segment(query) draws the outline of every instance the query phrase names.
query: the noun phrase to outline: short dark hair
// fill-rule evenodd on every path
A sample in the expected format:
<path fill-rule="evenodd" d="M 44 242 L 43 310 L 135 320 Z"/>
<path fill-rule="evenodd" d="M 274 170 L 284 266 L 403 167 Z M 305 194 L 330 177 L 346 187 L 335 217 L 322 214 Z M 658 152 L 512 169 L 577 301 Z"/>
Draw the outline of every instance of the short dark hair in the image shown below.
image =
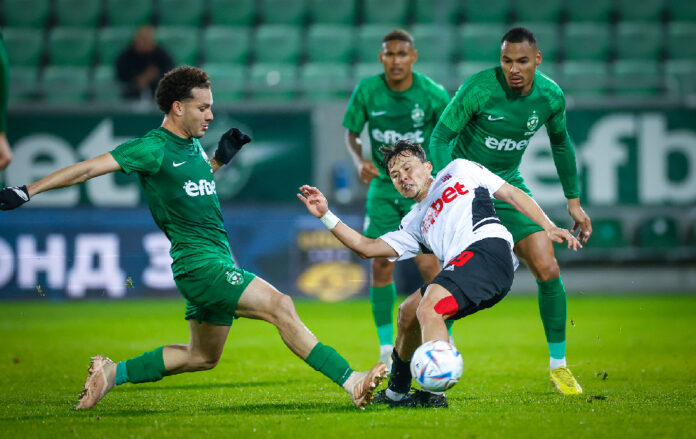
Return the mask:
<path fill-rule="evenodd" d="M 392 159 L 397 156 L 410 154 L 420 159 L 423 163 L 427 161 L 426 155 L 424 150 L 420 144 L 410 142 L 405 140 L 401 140 L 389 146 L 384 145 L 379 148 L 379 152 L 383 155 L 382 165 L 386 172 L 389 173 L 389 164 Z"/>
<path fill-rule="evenodd" d="M 503 36 L 501 40 L 501 44 L 506 41 L 512 43 L 520 43 L 526 41 L 531 45 L 537 44 L 537 41 L 532 31 L 526 28 L 522 27 L 516 27 L 511 29 Z"/>
<path fill-rule="evenodd" d="M 410 43 L 414 47 L 414 39 L 410 33 L 403 29 L 395 29 L 390 32 L 383 38 L 382 43 L 386 43 L 390 41 L 404 41 Z"/>
<path fill-rule="evenodd" d="M 166 115 L 171 110 L 172 104 L 176 101 L 182 101 L 193 97 L 191 91 L 195 88 L 210 88 L 211 84 L 207 73 L 199 68 L 185 65 L 176 68 L 167 72 L 159 82 L 155 93 L 157 105 Z"/>

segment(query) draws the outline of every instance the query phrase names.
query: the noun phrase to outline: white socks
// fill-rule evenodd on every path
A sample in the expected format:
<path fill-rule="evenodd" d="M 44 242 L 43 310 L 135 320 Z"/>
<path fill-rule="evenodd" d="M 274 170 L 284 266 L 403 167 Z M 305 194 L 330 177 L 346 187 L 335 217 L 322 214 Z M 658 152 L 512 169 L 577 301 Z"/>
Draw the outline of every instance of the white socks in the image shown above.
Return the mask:
<path fill-rule="evenodd" d="M 565 357 L 561 359 L 557 359 L 550 357 L 550 368 L 551 370 L 555 369 L 559 367 L 566 367 L 566 359 Z"/>

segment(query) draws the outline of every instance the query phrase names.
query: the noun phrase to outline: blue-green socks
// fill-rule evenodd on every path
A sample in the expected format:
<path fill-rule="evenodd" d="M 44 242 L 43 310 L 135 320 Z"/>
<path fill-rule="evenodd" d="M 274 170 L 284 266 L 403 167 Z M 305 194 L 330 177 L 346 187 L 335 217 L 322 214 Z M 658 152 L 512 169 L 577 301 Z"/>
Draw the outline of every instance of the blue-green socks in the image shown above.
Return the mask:
<path fill-rule="evenodd" d="M 380 345 L 392 345 L 394 340 L 393 327 L 393 310 L 397 295 L 395 284 L 393 282 L 388 285 L 381 287 L 370 287 L 370 300 L 372 307 L 373 318 L 376 326 Z"/>
<path fill-rule="evenodd" d="M 452 337 L 452 327 L 455 321 L 456 320 L 445 320 L 445 322 L 450 338 Z"/>
<path fill-rule="evenodd" d="M 545 332 L 551 358 L 556 359 L 561 359 L 565 358 L 566 336 L 566 321 L 567 315 L 566 292 L 560 276 L 556 279 L 548 281 L 537 281 L 538 289 L 538 296 L 540 313 Z"/>
<path fill-rule="evenodd" d="M 304 361 L 314 369 L 320 372 L 337 384 L 342 386 L 353 371 L 346 360 L 331 347 L 318 342 Z"/>
<path fill-rule="evenodd" d="M 160 380 L 168 374 L 164 364 L 163 355 L 164 345 L 152 351 L 144 353 L 140 356 L 124 361 L 118 363 L 116 371 L 115 384 L 119 385 L 127 382 L 134 383 L 151 382 Z"/>

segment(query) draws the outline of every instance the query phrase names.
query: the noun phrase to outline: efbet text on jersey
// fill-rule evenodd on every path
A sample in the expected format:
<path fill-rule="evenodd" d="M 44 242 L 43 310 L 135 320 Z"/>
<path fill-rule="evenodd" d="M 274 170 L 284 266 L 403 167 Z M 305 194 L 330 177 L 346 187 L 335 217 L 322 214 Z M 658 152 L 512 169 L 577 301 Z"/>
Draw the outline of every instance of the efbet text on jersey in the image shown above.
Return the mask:
<path fill-rule="evenodd" d="M 529 144 L 529 140 L 522 140 L 518 142 L 512 139 L 507 138 L 499 140 L 490 136 L 485 139 L 485 144 L 487 148 L 500 151 L 503 150 L 505 151 L 522 150 Z"/>
<path fill-rule="evenodd" d="M 422 129 L 411 132 L 407 132 L 403 134 L 393 130 L 382 131 L 378 129 L 374 129 L 371 131 L 372 137 L 377 141 L 389 145 L 402 140 L 422 144 L 425 140 Z"/>
<path fill-rule="evenodd" d="M 462 183 L 456 182 L 453 186 L 449 186 L 443 190 L 441 197 L 434 201 L 431 205 L 423 221 L 421 228 L 423 234 L 427 233 L 431 225 L 435 223 L 435 221 L 444 208 L 444 205 L 452 202 L 460 195 L 464 195 L 470 192 Z"/>
<path fill-rule="evenodd" d="M 188 196 L 193 197 L 216 194 L 216 188 L 215 181 L 209 182 L 203 179 L 202 179 L 197 183 L 190 180 L 185 183 L 183 187 L 186 192 Z"/>

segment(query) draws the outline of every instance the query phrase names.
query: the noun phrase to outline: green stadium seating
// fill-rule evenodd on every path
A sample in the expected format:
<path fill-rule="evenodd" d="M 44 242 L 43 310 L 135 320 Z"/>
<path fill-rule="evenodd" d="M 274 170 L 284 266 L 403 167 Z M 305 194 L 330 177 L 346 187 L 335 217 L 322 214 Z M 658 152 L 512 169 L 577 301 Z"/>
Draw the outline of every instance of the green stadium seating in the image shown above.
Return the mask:
<path fill-rule="evenodd" d="M 356 15 L 356 0 L 309 0 L 308 5 L 308 14 L 313 23 L 328 23 L 352 25 L 355 23 Z"/>
<path fill-rule="evenodd" d="M 488 0 L 481 2 L 471 0 L 467 0 L 464 4 L 464 17 L 467 23 L 479 23 L 483 22 L 490 23 L 505 23 L 509 22 L 512 9 L 512 0 Z"/>
<path fill-rule="evenodd" d="M 582 60 L 603 61 L 607 61 L 610 53 L 610 45 L 611 39 L 610 28 L 608 24 L 578 23 L 570 23 L 565 26 L 565 59 L 573 61 Z"/>
<path fill-rule="evenodd" d="M 628 244 L 624 234 L 623 225 L 620 219 L 612 218 L 593 218 L 592 224 L 593 234 L 591 238 L 585 246 L 585 248 L 591 249 L 592 248 L 603 249 L 620 248 L 624 247 Z"/>
<path fill-rule="evenodd" d="M 136 30 L 134 27 L 104 27 L 97 33 L 97 48 L 98 64 L 113 67 L 118 56 L 123 51 L 130 45 Z"/>
<path fill-rule="evenodd" d="M 156 38 L 159 44 L 170 53 L 177 65 L 187 64 L 194 65 L 197 63 L 199 52 L 199 40 L 198 29 L 195 27 L 163 26 L 156 29 Z"/>
<path fill-rule="evenodd" d="M 205 63 L 238 63 L 242 64 L 246 63 L 250 52 L 251 42 L 251 35 L 250 30 L 247 26 L 241 27 L 209 26 L 203 31 L 203 46 Z"/>
<path fill-rule="evenodd" d="M 352 82 L 350 78 L 350 65 L 346 63 L 307 63 L 300 69 L 300 82 L 304 98 L 311 100 L 317 100 L 344 99 L 348 97 L 351 89 Z"/>
<path fill-rule="evenodd" d="M 210 25 L 236 26 L 249 25 L 253 24 L 256 14 L 256 0 L 210 0 Z"/>
<path fill-rule="evenodd" d="M 418 60 L 413 66 L 413 70 L 427 76 L 448 89 L 458 86 L 460 84 L 451 84 L 454 73 L 452 65 L 448 62 L 427 62 Z"/>
<path fill-rule="evenodd" d="M 56 65 L 89 66 L 92 62 L 95 50 L 96 36 L 94 29 L 66 27 L 55 27 L 49 35 L 48 46 L 47 46 L 51 64 Z"/>
<path fill-rule="evenodd" d="M 566 13 L 569 22 L 583 22 L 606 23 L 610 21 L 613 11 L 614 5 L 613 0 L 584 0 L 580 1 L 572 0 L 566 2 Z"/>
<path fill-rule="evenodd" d="M 374 24 L 370 25 L 364 25 L 358 28 L 357 42 L 358 60 L 361 62 L 378 62 L 378 56 L 382 47 L 382 40 L 386 34 L 399 27 L 397 25 L 389 24 Z"/>
<path fill-rule="evenodd" d="M 301 31 L 299 27 L 286 25 L 262 25 L 257 27 L 254 46 L 255 50 L 256 61 L 262 63 L 296 63 L 299 57 L 301 49 Z"/>
<path fill-rule="evenodd" d="M 658 23 L 661 22 L 662 16 L 665 9 L 665 0 L 642 0 L 638 1 L 630 0 L 617 0 L 617 8 L 619 21 L 646 21 Z M 690 0 L 683 0 L 687 2 Z"/>
<path fill-rule="evenodd" d="M 637 245 L 643 248 L 662 249 L 676 247 L 680 245 L 679 233 L 677 221 L 673 218 L 666 216 L 657 216 L 646 219 L 639 224 L 636 236 L 636 241 Z"/>
<path fill-rule="evenodd" d="M 121 98 L 121 86 L 115 76 L 115 66 L 101 65 L 94 68 L 92 83 L 92 89 L 93 99 L 98 103 L 112 103 L 119 102 Z"/>
<path fill-rule="evenodd" d="M 696 60 L 670 60 L 665 63 L 665 77 L 667 90 L 669 94 L 680 97 L 686 95 L 696 94 Z"/>
<path fill-rule="evenodd" d="M 11 66 L 37 67 L 41 60 L 43 45 L 43 33 L 34 28 L 6 28 L 3 32 L 4 41 L 8 56 L 9 61 Z"/>
<path fill-rule="evenodd" d="M 495 61 L 487 62 L 464 61 L 458 63 L 454 66 L 455 74 L 459 83 L 455 85 L 457 88 L 471 76 L 483 70 L 501 65 L 499 63 Z"/>
<path fill-rule="evenodd" d="M 355 86 L 359 81 L 368 77 L 383 73 L 384 71 L 382 65 L 377 62 L 359 62 L 354 65 L 352 77 Z"/>
<path fill-rule="evenodd" d="M 548 77 L 554 81 L 558 83 L 561 77 L 562 73 L 560 64 L 552 61 L 543 60 L 541 65 L 537 66 L 537 70 L 544 74 Z"/>
<path fill-rule="evenodd" d="M 85 27 L 96 27 L 101 16 L 102 12 L 102 2 L 94 0 L 90 1 L 80 0 L 56 0 L 55 6 L 55 10 L 57 25 L 62 26 Z"/>
<path fill-rule="evenodd" d="M 558 25 L 554 23 L 534 22 L 519 22 L 512 25 L 516 27 L 519 26 L 525 27 L 533 32 L 537 41 L 538 47 L 542 53 L 543 61 L 555 62 L 557 59 L 559 51 L 559 47 L 560 33 Z"/>
<path fill-rule="evenodd" d="M 337 24 L 319 24 L 310 27 L 307 36 L 307 51 L 308 59 L 312 62 L 339 62 L 346 63 L 351 61 L 353 56 L 355 36 L 354 27 L 352 26 Z"/>
<path fill-rule="evenodd" d="M 657 61 L 651 61 L 643 60 L 641 61 L 617 61 L 614 66 L 613 75 L 614 92 L 618 95 L 641 97 L 652 97 L 661 94 L 664 90 L 663 77 L 660 73 L 659 65 Z"/>
<path fill-rule="evenodd" d="M 290 100 L 294 98 L 296 93 L 298 73 L 297 65 L 293 64 L 273 63 L 258 63 L 251 66 L 250 79 L 251 90 L 255 99 L 266 100 Z"/>
<path fill-rule="evenodd" d="M 533 1 L 518 1 L 516 5 L 516 16 L 518 21 L 531 21 L 557 23 L 561 14 L 563 3 L 557 0 L 537 0 Z"/>
<path fill-rule="evenodd" d="M 461 59 L 466 61 L 487 62 L 495 64 L 499 63 L 500 55 L 501 39 L 505 32 L 506 26 L 500 23 L 477 23 L 461 25 L 457 30 L 457 34 L 456 46 L 459 51 L 459 55 Z"/>
<path fill-rule="evenodd" d="M 460 13 L 460 2 L 456 0 L 415 0 L 415 4 L 414 19 L 415 23 L 429 23 L 452 24 L 458 21 Z"/>
<path fill-rule="evenodd" d="M 306 16 L 307 9 L 306 0 L 260 0 L 259 4 L 260 8 L 259 13 L 261 20 L 264 24 L 281 24 L 294 25 L 298 26 L 303 24 Z"/>
<path fill-rule="evenodd" d="M 451 26 L 444 24 L 416 24 L 411 29 L 411 33 L 414 38 L 414 43 L 415 47 L 418 51 L 418 58 L 419 62 L 449 62 L 453 49 L 454 31 Z"/>
<path fill-rule="evenodd" d="M 364 0 L 364 22 L 369 24 L 388 23 L 399 23 L 401 28 L 406 25 L 408 13 L 408 0 Z"/>
<path fill-rule="evenodd" d="M 663 35 L 661 27 L 658 23 L 650 23 L 622 22 L 617 25 L 616 32 L 616 57 L 621 60 L 638 60 L 655 61 L 659 59 L 660 52 L 663 46 Z"/>
<path fill-rule="evenodd" d="M 26 27 L 43 28 L 47 23 L 50 12 L 50 0 L 4 0 L 4 22 L 5 26 L 14 27 Z"/>
<path fill-rule="evenodd" d="M 204 0 L 159 0 L 158 16 L 159 18 L 159 25 L 168 26 L 199 26 L 204 13 Z"/>
<path fill-rule="evenodd" d="M 114 26 L 137 26 L 151 23 L 153 11 L 152 1 L 146 0 L 106 0 L 106 20 L 109 25 Z"/>
<path fill-rule="evenodd" d="M 211 81 L 214 101 L 217 105 L 227 103 L 238 100 L 242 98 L 247 87 L 247 78 L 248 74 L 246 65 L 226 63 L 207 63 L 203 65 L 203 68 L 209 76 Z"/>
<path fill-rule="evenodd" d="M 609 69 L 605 62 L 597 61 L 566 61 L 562 67 L 562 72 L 558 82 L 561 87 L 567 96 L 574 97 L 603 97 L 608 91 L 610 83 Z"/>
<path fill-rule="evenodd" d="M 687 21 L 696 22 L 696 2 L 692 1 L 678 0 L 667 0 L 667 12 L 670 20 L 675 21 Z"/>
<path fill-rule="evenodd" d="M 20 66 L 18 67 L 12 66 L 10 70 L 10 78 L 9 101 L 9 105 L 28 103 L 36 98 L 38 87 L 38 67 L 26 67 Z"/>
<path fill-rule="evenodd" d="M 89 68 L 84 66 L 49 66 L 44 69 L 43 78 L 41 85 L 41 89 L 44 101 L 49 103 L 62 104 L 73 104 L 85 102 L 87 100 L 89 91 Z"/>
<path fill-rule="evenodd" d="M 669 59 L 678 59 L 691 60 L 696 59 L 696 22 L 672 22 L 667 28 L 667 40 L 666 45 L 669 55 Z"/>

